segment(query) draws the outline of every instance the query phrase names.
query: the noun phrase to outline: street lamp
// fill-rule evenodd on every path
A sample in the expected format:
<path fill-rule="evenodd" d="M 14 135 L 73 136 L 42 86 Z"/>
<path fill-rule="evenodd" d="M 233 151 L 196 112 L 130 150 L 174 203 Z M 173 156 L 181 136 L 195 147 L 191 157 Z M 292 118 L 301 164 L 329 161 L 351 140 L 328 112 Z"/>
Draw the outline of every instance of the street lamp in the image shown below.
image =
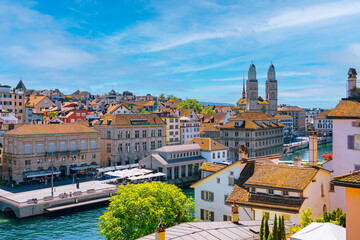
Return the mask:
<path fill-rule="evenodd" d="M 52 199 L 54 195 L 53 186 L 53 174 L 54 176 L 53 167 L 53 161 L 54 163 L 53 159 L 50 159 L 49 162 L 51 162 L 51 168 L 52 172 L 51 177 L 51 193 Z"/>

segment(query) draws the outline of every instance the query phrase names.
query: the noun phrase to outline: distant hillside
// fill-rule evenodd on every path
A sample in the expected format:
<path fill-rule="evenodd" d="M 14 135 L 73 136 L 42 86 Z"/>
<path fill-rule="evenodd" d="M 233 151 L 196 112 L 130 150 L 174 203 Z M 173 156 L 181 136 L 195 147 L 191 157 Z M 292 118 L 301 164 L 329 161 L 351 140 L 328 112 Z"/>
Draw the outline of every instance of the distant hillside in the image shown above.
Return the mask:
<path fill-rule="evenodd" d="M 203 102 L 199 101 L 199 103 L 202 105 L 206 105 L 204 106 L 209 105 L 210 105 L 214 106 L 212 105 L 221 106 L 219 105 L 224 106 L 234 106 L 234 104 L 225 103 L 221 103 L 207 102 Z"/>

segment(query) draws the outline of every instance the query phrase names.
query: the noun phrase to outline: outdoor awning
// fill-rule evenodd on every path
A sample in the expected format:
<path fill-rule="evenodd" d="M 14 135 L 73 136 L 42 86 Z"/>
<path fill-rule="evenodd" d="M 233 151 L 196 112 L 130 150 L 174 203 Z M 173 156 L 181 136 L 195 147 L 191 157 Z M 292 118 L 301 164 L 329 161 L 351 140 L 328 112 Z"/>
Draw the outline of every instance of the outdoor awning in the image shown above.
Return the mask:
<path fill-rule="evenodd" d="M 132 177 L 127 178 L 132 181 L 142 179 L 146 179 L 156 177 L 166 176 L 166 174 L 159 172 L 157 173 L 156 173 L 144 175 Z"/>
<path fill-rule="evenodd" d="M 126 169 L 137 168 L 139 167 L 139 164 L 132 164 L 128 165 L 123 165 L 110 167 L 102 168 L 97 169 L 98 172 L 100 173 L 104 172 L 108 172 L 113 171 Z"/>
<path fill-rule="evenodd" d="M 52 170 L 43 170 L 41 171 L 25 172 L 23 172 L 23 174 L 25 177 L 26 178 L 39 177 L 43 176 L 47 176 L 52 175 Z M 57 170 L 54 170 L 53 173 L 54 175 L 58 175 L 62 173 L 61 172 Z"/>
<path fill-rule="evenodd" d="M 135 176 L 143 175 L 148 173 L 152 171 L 153 170 L 141 169 L 133 168 L 135 169 L 127 169 L 113 172 L 109 172 L 105 173 L 105 175 L 112 176 L 122 179 Z"/>
<path fill-rule="evenodd" d="M 79 170 L 83 170 L 93 168 L 100 168 L 100 165 L 91 165 L 87 166 L 82 166 L 70 167 L 70 169 L 75 171 Z"/>

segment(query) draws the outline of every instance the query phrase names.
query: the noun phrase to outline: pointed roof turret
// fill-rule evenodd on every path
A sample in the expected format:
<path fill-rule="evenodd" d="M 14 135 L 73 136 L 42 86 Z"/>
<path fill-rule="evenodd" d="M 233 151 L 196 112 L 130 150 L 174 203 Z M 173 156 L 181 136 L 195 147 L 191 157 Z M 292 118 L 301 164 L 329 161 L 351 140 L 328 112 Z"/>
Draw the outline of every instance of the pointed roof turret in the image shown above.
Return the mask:
<path fill-rule="evenodd" d="M 252 60 L 250 67 L 249 65 L 248 78 L 248 80 L 256 80 L 256 68 Z"/>
<path fill-rule="evenodd" d="M 20 78 L 20 80 L 15 89 L 23 91 L 27 89 L 26 88 L 22 80 Z"/>
<path fill-rule="evenodd" d="M 242 98 L 245 99 L 246 94 L 245 89 L 245 85 L 244 74 L 243 76 L 243 87 Z"/>
<path fill-rule="evenodd" d="M 271 63 L 268 70 L 268 80 L 273 81 L 277 80 L 276 79 L 275 67 L 274 66 L 272 63 L 271 61 Z"/>

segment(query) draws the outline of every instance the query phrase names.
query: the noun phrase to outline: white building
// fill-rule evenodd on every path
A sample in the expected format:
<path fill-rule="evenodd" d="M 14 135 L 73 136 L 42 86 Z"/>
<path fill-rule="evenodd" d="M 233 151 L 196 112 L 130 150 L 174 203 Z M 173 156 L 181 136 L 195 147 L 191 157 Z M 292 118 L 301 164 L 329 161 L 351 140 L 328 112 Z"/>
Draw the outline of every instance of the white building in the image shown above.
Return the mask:
<path fill-rule="evenodd" d="M 192 109 L 179 109 L 181 110 L 177 110 L 174 114 L 174 116 L 179 117 L 180 117 L 180 144 L 183 144 L 187 142 L 196 137 L 200 137 L 200 122 L 198 117 Z"/>
<path fill-rule="evenodd" d="M 276 165 L 275 162 L 282 156 L 278 155 L 271 156 L 252 158 L 242 161 L 240 160 L 200 180 L 192 185 L 195 190 L 196 218 L 203 220 L 212 220 L 217 221 L 230 220 L 231 212 L 230 204 L 236 202 L 239 206 L 239 220 L 261 220 L 264 213 L 268 213 L 271 220 L 276 215 L 284 215 L 285 219 L 294 223 L 299 223 L 301 211 L 310 207 L 313 212 L 313 217 L 320 217 L 324 211 L 327 211 L 329 206 L 329 188 L 330 172 L 324 169 L 320 169 L 315 167 L 306 167 L 282 165 Z"/>
<path fill-rule="evenodd" d="M 284 137 L 292 137 L 293 135 L 293 118 L 291 116 L 287 115 L 276 115 L 275 118 L 277 118 L 280 123 L 284 125 Z"/>
<path fill-rule="evenodd" d="M 228 147 L 226 147 L 218 142 L 213 140 L 210 138 L 201 138 L 197 137 L 185 143 L 186 144 L 197 144 L 200 146 L 201 150 L 201 155 L 205 158 L 206 158 L 208 162 L 219 163 L 223 162 L 227 162 L 228 158 Z"/>
<path fill-rule="evenodd" d="M 18 119 L 16 118 L 15 113 L 12 113 L 6 110 L 2 109 L 0 109 L 0 123 L 5 124 L 18 124 Z"/>
<path fill-rule="evenodd" d="M 316 117 L 314 117 L 314 129 L 318 132 L 319 136 L 332 136 L 333 126 L 333 120 L 331 119 L 327 119 L 327 115 L 332 111 L 330 110 L 324 110 L 323 112 Z"/>

